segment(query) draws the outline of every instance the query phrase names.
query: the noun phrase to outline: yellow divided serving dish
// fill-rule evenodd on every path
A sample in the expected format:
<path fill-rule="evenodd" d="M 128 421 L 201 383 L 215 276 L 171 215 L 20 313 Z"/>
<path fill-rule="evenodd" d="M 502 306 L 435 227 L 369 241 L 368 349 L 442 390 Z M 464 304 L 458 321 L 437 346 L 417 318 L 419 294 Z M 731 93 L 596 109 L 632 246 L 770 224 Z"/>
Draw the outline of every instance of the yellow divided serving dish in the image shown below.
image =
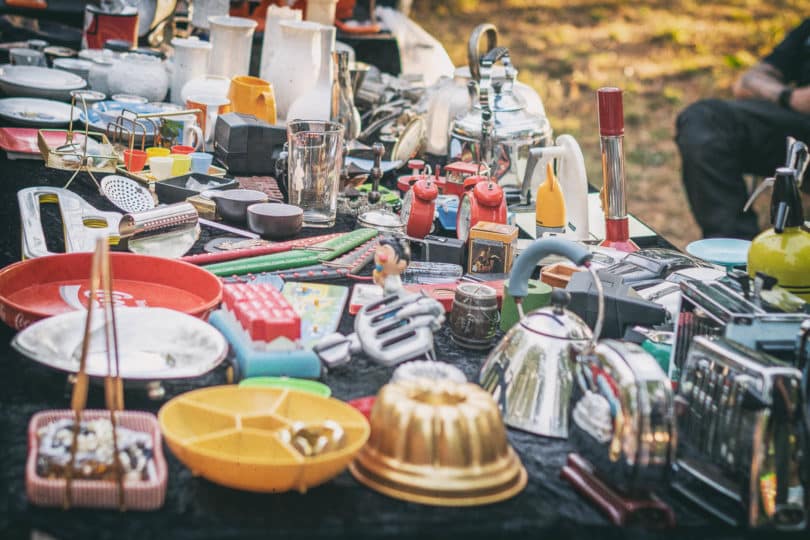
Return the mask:
<path fill-rule="evenodd" d="M 344 470 L 369 437 L 370 427 L 365 417 L 351 406 L 338 400 L 283 388 L 216 386 L 185 393 L 166 403 L 159 412 L 158 418 L 163 435 L 170 449 L 192 472 L 218 484 L 233 488 L 258 492 L 281 492 L 295 489 L 302 492 L 311 487 L 324 483 Z M 329 420 L 338 423 L 344 431 L 344 442 L 341 448 L 311 457 L 305 457 L 292 446 L 280 438 L 280 434 L 298 421 L 314 426 Z"/>

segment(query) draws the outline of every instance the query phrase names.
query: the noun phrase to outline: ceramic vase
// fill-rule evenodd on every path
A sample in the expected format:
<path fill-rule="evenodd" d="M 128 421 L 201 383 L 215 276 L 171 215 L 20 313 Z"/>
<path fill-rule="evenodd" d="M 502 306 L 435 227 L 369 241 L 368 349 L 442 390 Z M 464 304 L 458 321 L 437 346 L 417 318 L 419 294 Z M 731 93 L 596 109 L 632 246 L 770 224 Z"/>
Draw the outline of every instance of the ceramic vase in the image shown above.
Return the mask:
<path fill-rule="evenodd" d="M 291 105 L 287 115 L 288 120 L 297 119 L 330 121 L 332 116 L 334 96 L 333 84 L 334 80 L 334 64 L 332 55 L 335 45 L 336 30 L 334 26 L 319 25 L 321 37 L 321 47 L 318 78 L 313 88 L 308 92 L 300 95 Z"/>
<path fill-rule="evenodd" d="M 276 99 L 278 117 L 283 120 L 288 118 L 289 109 L 296 98 L 309 92 L 314 86 L 318 80 L 318 75 L 321 62 L 321 25 L 309 22 L 285 20 L 280 22 L 281 38 L 276 47 L 272 62 L 268 69 L 269 75 L 263 78 L 272 84 Z"/>
<path fill-rule="evenodd" d="M 120 94 L 133 94 L 144 98 L 151 102 L 162 102 L 166 96 L 169 85 L 169 78 L 162 61 L 155 57 L 146 55 L 129 53 L 124 55 L 113 64 L 108 73 L 107 79 L 108 91 L 109 95 Z"/>
<path fill-rule="evenodd" d="M 274 56 L 277 50 L 283 47 L 281 28 L 280 23 L 285 20 L 296 21 L 302 21 L 302 11 L 285 7 L 281 7 L 274 5 L 270 5 L 267 11 L 260 66 L 260 78 L 270 81 L 272 64 L 274 64 Z"/>
<path fill-rule="evenodd" d="M 210 38 L 212 49 L 210 57 L 208 73 L 231 78 L 236 76 L 249 74 L 253 35 L 258 22 L 251 19 L 227 16 L 209 17 L 210 31 Z"/>
<path fill-rule="evenodd" d="M 185 38 L 174 38 L 171 42 L 175 52 L 171 68 L 171 81 L 170 98 L 173 103 L 184 104 L 181 94 L 183 86 L 189 81 L 204 76 L 207 72 L 211 47 L 209 42 L 202 41 L 195 37 Z"/>
<path fill-rule="evenodd" d="M 230 0 L 194 0 L 192 14 L 191 24 L 195 27 L 209 29 L 209 23 L 208 18 L 212 16 L 222 16 L 228 14 L 230 6 Z"/>

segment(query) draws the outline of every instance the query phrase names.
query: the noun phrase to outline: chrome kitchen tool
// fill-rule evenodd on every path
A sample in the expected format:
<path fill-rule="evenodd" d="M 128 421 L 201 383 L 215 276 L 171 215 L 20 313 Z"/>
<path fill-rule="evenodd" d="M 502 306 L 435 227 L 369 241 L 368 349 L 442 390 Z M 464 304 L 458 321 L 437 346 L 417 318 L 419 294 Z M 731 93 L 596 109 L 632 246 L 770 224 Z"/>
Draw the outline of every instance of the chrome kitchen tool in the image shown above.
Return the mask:
<path fill-rule="evenodd" d="M 643 521 L 670 526 L 674 525 L 674 514 L 670 508 L 650 494 L 667 488 L 676 440 L 675 414 L 671 383 L 655 359 L 637 344 L 613 340 L 601 340 L 591 353 L 580 355 L 573 392 L 570 440 L 578 452 L 563 469 L 561 476 L 573 484 L 576 490 L 593 502 L 618 525 L 625 525 L 632 520 Z"/>
<path fill-rule="evenodd" d="M 119 233 L 122 239 L 126 240 L 128 249 L 135 253 L 172 258 L 176 258 L 185 254 L 193 245 L 200 233 L 197 209 L 190 203 L 184 202 L 170 205 L 163 205 L 147 211 L 136 213 L 128 213 L 122 217 L 119 227 Z"/>
<path fill-rule="evenodd" d="M 138 212 L 142 212 L 153 209 L 156 205 L 155 197 L 149 190 L 133 180 L 119 175 L 108 175 L 102 178 L 100 186 L 101 192 L 108 200 L 118 208 L 128 213 Z"/>
<path fill-rule="evenodd" d="M 629 221 L 627 207 L 627 184 L 625 174 L 625 162 L 623 146 L 624 122 L 622 92 L 619 88 L 605 87 L 598 90 L 597 97 L 603 177 L 602 200 L 605 219 L 605 238 L 601 245 L 629 252 L 637 251 L 638 247 L 629 237 Z"/>
<path fill-rule="evenodd" d="M 94 251 L 96 239 L 100 237 L 108 238 L 111 244 L 117 244 L 119 240 L 119 225 L 121 214 L 114 212 L 107 212 L 96 209 L 79 196 L 67 189 L 44 186 L 21 189 L 17 194 L 21 217 L 22 233 L 22 259 L 28 259 L 53 254 L 48 248 L 42 222 L 42 213 L 40 205 L 44 203 L 56 203 L 59 209 L 63 226 L 65 253 Z"/>
<path fill-rule="evenodd" d="M 375 362 L 387 366 L 393 366 L 404 361 L 426 356 L 430 360 L 435 360 L 433 350 L 434 333 L 440 329 L 444 319 L 444 308 L 439 302 L 420 293 L 401 291 L 365 306 L 356 314 L 354 326 L 355 332 L 348 336 L 337 333 L 324 337 L 313 349 L 328 367 L 333 367 L 347 364 L 351 359 L 352 354 L 363 352 Z"/>
<path fill-rule="evenodd" d="M 568 438 L 569 409 L 578 354 L 593 348 L 601 332 L 604 316 L 604 301 L 601 289 L 601 282 L 589 264 L 593 254 L 583 245 L 562 239 L 546 238 L 534 242 L 523 252 L 514 264 L 509 280 L 509 294 L 514 296 L 520 319 L 507 333 L 485 361 L 479 375 L 479 383 L 494 396 L 500 407 L 506 424 L 542 436 Z M 551 305 L 523 315 L 522 300 L 528 293 L 529 277 L 539 261 L 552 253 L 567 258 L 577 265 L 587 265 L 599 291 L 598 316 L 593 332 L 577 315 L 565 309 L 569 296 L 564 290 L 552 291 Z"/>
<path fill-rule="evenodd" d="M 694 338 L 682 370 L 676 403 L 679 440 L 673 485 L 676 490 L 708 512 L 730 524 L 793 530 L 804 530 L 807 516 L 806 455 L 807 431 L 803 420 L 802 375 L 799 370 L 772 357 L 720 337 L 699 336 Z"/>

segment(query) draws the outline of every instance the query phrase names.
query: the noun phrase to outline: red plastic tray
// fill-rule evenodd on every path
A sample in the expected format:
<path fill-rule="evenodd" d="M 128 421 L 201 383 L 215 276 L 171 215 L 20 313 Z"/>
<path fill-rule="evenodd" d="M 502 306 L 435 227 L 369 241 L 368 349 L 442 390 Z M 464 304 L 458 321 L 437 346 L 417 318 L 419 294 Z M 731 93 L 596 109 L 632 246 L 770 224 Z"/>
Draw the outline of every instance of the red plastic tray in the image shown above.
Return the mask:
<path fill-rule="evenodd" d="M 88 305 L 90 267 L 93 254 L 89 252 L 51 255 L 18 262 L 0 270 L 0 319 L 13 328 L 19 330 L 38 320 L 61 313 L 84 308 Z M 220 280 L 208 271 L 188 263 L 164 258 L 125 253 L 110 253 L 115 305 L 134 307 L 163 307 L 183 312 L 204 319 L 219 305 L 222 297 L 222 285 Z"/>

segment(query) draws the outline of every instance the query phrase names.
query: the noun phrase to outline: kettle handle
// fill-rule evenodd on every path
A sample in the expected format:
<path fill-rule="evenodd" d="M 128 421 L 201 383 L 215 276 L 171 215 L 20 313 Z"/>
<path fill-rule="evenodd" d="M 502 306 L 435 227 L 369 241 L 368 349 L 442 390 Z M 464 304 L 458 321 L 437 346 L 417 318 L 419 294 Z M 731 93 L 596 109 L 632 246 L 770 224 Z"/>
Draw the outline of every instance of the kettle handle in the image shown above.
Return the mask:
<path fill-rule="evenodd" d="M 522 298 L 528 295 L 528 282 L 534 269 L 540 260 L 549 255 L 557 255 L 565 257 L 578 266 L 584 265 L 592 259 L 592 253 L 581 244 L 568 240 L 557 238 L 546 238 L 536 240 L 527 249 L 522 251 L 513 266 L 509 278 L 509 294 L 517 298 Z"/>
<path fill-rule="evenodd" d="M 522 300 L 528 293 L 528 281 L 538 262 L 548 255 L 557 255 L 565 257 L 578 266 L 586 266 L 590 274 L 597 292 L 597 318 L 593 329 L 593 333 L 589 348 L 591 349 L 595 346 L 604 325 L 604 309 L 605 303 L 603 286 L 595 270 L 589 264 L 592 258 L 592 253 L 582 245 L 573 241 L 556 238 L 545 238 L 534 241 L 526 250 L 522 251 L 513 266 L 509 278 L 509 293 L 515 298 L 515 302 L 519 315 L 523 318 Z"/>
<path fill-rule="evenodd" d="M 497 46 L 497 42 L 498 32 L 496 27 L 490 23 L 483 23 L 474 28 L 468 41 L 468 64 L 470 71 L 472 80 L 477 82 L 480 81 L 480 72 L 479 63 L 480 59 L 479 52 L 481 40 L 482 36 L 486 35 L 487 39 L 487 47 L 486 51 L 489 51 Z"/>

